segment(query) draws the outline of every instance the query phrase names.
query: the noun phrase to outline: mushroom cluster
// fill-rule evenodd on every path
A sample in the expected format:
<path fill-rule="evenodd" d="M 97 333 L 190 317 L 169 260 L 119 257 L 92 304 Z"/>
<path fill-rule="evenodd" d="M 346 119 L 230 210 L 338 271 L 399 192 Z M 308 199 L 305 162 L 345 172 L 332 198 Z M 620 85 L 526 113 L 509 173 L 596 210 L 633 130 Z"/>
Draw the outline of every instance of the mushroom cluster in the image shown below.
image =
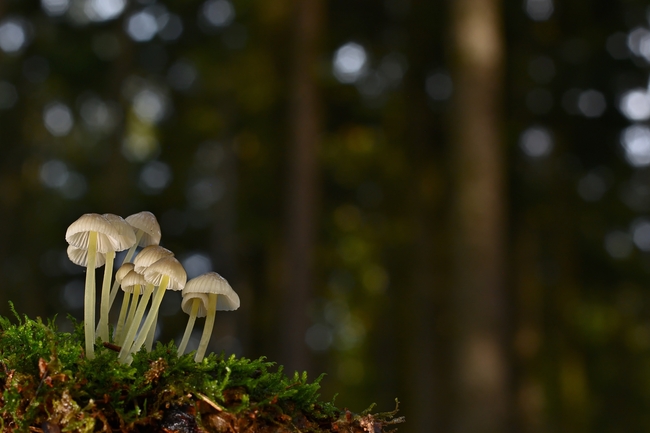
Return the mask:
<path fill-rule="evenodd" d="M 239 297 L 224 278 L 212 271 L 187 281 L 187 274 L 172 252 L 159 245 L 161 237 L 160 227 L 152 212 L 143 211 L 125 218 L 110 214 L 85 214 L 70 225 L 66 233 L 67 249 L 68 256 L 72 262 L 86 268 L 84 308 L 85 355 L 90 359 L 94 358 L 94 348 L 98 338 L 102 342 L 111 342 L 109 331 L 109 314 L 120 287 L 124 294 L 112 341 L 121 347 L 118 358 L 121 363 L 131 363 L 134 355 L 144 345 L 147 351 L 152 349 L 159 307 L 167 290 L 182 291 L 182 309 L 189 317 L 185 332 L 178 348 L 178 357 L 184 354 L 197 317 L 206 317 L 203 332 L 195 357 L 195 362 L 201 362 L 205 354 L 214 325 L 216 310 L 234 310 L 240 307 Z M 95 315 L 97 293 L 95 272 L 100 266 L 105 266 L 100 297 L 99 320 L 96 324 Z M 128 250 L 122 263 L 114 275 L 113 268 L 116 252 Z M 137 247 L 142 248 L 136 256 Z"/>

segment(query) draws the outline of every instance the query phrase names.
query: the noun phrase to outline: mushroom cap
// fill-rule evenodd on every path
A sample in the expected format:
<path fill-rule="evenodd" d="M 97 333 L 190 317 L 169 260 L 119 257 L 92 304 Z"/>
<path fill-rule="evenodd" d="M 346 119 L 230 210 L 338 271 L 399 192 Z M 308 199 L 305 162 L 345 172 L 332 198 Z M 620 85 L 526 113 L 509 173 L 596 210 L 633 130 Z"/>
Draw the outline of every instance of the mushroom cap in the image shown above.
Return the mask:
<path fill-rule="evenodd" d="M 181 304 L 182 311 L 189 315 L 191 311 L 192 307 L 192 303 L 193 299 L 200 299 L 201 301 L 196 317 L 204 317 L 207 315 L 208 295 L 201 293 L 189 293 L 183 296 Z"/>
<path fill-rule="evenodd" d="M 123 264 L 120 267 L 116 272 L 115 276 L 115 280 L 120 284 L 125 276 L 131 271 L 133 271 L 134 267 L 133 263 L 128 263 L 128 262 Z"/>
<path fill-rule="evenodd" d="M 155 286 L 159 286 L 164 275 L 169 276 L 169 282 L 167 290 L 182 290 L 186 283 L 187 277 L 185 270 L 179 261 L 173 257 L 166 257 L 157 261 L 144 270 L 144 277 L 147 282 Z"/>
<path fill-rule="evenodd" d="M 67 249 L 67 254 L 70 260 L 74 263 L 80 266 L 86 267 L 88 260 L 88 254 L 87 250 L 75 247 L 73 245 L 69 245 Z M 99 268 L 105 264 L 105 254 L 100 253 L 96 253 L 96 261 L 95 268 Z"/>
<path fill-rule="evenodd" d="M 173 257 L 174 253 L 167 249 L 158 245 L 151 245 L 142 249 L 135 258 L 133 262 L 135 266 L 134 270 L 139 273 L 143 274 L 147 267 L 159 260 L 166 257 Z"/>
<path fill-rule="evenodd" d="M 129 271 L 124 277 L 121 282 L 121 289 L 125 292 L 133 293 L 135 285 L 145 286 L 146 282 L 144 276 L 134 271 Z"/>
<path fill-rule="evenodd" d="M 103 215 L 93 213 L 83 215 L 68 227 L 65 238 L 67 242 L 77 248 L 88 249 L 89 237 L 89 233 L 93 231 L 98 233 L 97 240 L 97 251 L 105 254 L 110 251 L 116 251 L 119 246 L 119 232 Z"/>
<path fill-rule="evenodd" d="M 108 213 L 103 215 L 117 230 L 119 234 L 119 248 L 115 251 L 122 251 L 131 248 L 135 244 L 136 240 L 135 233 L 131 225 L 128 224 L 122 217 L 112 214 Z"/>
<path fill-rule="evenodd" d="M 240 305 L 240 298 L 227 281 L 227 280 L 215 272 L 207 272 L 188 281 L 183 290 L 183 296 L 193 293 L 218 294 L 217 301 L 217 310 L 226 311 L 234 310 L 238 309 Z"/>
<path fill-rule="evenodd" d="M 161 230 L 158 222 L 154 214 L 148 211 L 143 211 L 129 216 L 125 218 L 126 222 L 132 226 L 136 231 L 141 230 L 143 234 L 138 244 L 139 246 L 144 247 L 151 245 L 158 245 L 161 238 Z"/>

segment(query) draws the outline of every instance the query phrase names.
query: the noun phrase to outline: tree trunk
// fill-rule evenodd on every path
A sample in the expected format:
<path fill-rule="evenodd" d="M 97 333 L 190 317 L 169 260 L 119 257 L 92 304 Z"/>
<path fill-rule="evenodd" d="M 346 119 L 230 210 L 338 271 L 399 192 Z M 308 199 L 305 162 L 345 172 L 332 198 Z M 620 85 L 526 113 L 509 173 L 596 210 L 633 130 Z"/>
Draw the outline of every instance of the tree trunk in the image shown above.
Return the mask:
<path fill-rule="evenodd" d="M 308 310 L 312 295 L 312 275 L 314 242 L 316 227 L 315 221 L 317 198 L 319 194 L 317 157 L 321 131 L 321 104 L 317 82 L 317 72 L 320 36 L 322 31 L 323 4 L 321 0 L 297 0 L 294 5 L 292 66 L 290 86 L 290 101 L 289 114 L 290 140 L 288 152 L 287 195 L 285 238 L 285 265 L 282 297 L 281 334 L 281 349 L 280 360 L 288 371 L 309 369 L 310 361 L 304 338 L 309 325 Z"/>
<path fill-rule="evenodd" d="M 455 335 L 453 388 L 456 394 L 455 411 L 452 415 L 452 432 L 488 433 L 504 432 L 508 430 L 510 404 L 508 374 L 509 369 L 505 340 L 506 297 L 504 276 L 505 236 L 504 147 L 502 133 L 502 109 L 501 105 L 503 49 L 500 18 L 501 10 L 499 0 L 456 0 L 451 3 L 452 73 L 454 88 L 451 117 L 451 134 L 453 179 L 455 189 L 452 210 L 454 276 L 453 309 Z"/>

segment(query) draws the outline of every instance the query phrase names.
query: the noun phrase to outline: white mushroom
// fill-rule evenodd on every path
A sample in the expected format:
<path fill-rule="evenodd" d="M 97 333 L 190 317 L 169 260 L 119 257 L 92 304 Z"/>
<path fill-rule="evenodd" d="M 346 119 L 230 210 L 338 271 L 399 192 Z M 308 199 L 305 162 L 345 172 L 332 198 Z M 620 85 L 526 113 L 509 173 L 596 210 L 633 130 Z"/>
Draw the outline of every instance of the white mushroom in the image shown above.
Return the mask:
<path fill-rule="evenodd" d="M 122 305 L 119 314 L 115 330 L 114 337 L 114 341 L 117 341 L 121 333 L 123 328 L 126 321 L 128 308 L 130 302 L 131 296 L 131 292 L 129 291 L 123 290 L 124 294 Z M 117 271 L 115 277 L 116 282 L 121 285 L 124 278 L 127 274 L 133 270 L 134 265 L 131 263 L 124 263 Z"/>
<path fill-rule="evenodd" d="M 126 217 L 125 220 L 133 229 L 135 236 L 135 243 L 131 245 L 122 263 L 130 262 L 138 246 L 142 247 L 146 247 L 150 245 L 158 245 L 160 241 L 161 237 L 160 227 L 154 215 L 151 212 L 143 211 Z M 109 308 L 111 308 L 117 295 L 118 288 L 118 284 L 114 283 L 110 291 Z"/>
<path fill-rule="evenodd" d="M 184 288 L 181 306 L 182 311 L 189 315 L 188 321 L 182 338 L 177 350 L 179 358 L 184 353 L 193 329 L 196 317 L 201 318 L 207 315 L 208 298 L 206 294 L 202 293 L 186 293 Z M 185 287 L 191 282 L 193 280 L 189 280 Z"/>
<path fill-rule="evenodd" d="M 125 363 L 129 362 L 129 356 L 138 351 L 145 341 L 147 334 L 155 319 L 164 295 L 167 290 L 182 290 L 185 285 L 187 279 L 187 275 L 181 264 L 173 257 L 166 257 L 155 262 L 145 270 L 144 275 L 148 287 L 152 285 L 157 287 L 155 295 L 152 301 L 152 305 L 142 326 L 139 335 L 132 345 L 130 343 L 136 335 L 138 325 L 143 316 L 146 305 L 141 301 L 138 306 L 134 320 L 129 329 L 125 338 L 118 358 L 121 363 Z"/>
<path fill-rule="evenodd" d="M 113 269 L 113 264 L 115 256 L 115 251 L 122 251 L 132 247 L 136 242 L 136 236 L 131 226 L 121 217 L 113 214 L 104 214 L 103 216 L 116 228 L 119 234 L 119 246 L 113 251 L 106 252 L 106 266 L 104 271 L 104 275 L 102 287 L 100 307 L 100 317 L 97 332 L 100 338 L 104 341 L 109 341 L 109 328 L 108 324 L 110 292 Z"/>
<path fill-rule="evenodd" d="M 95 269 L 98 252 L 104 254 L 119 248 L 119 234 L 116 228 L 104 217 L 98 214 L 85 214 L 70 225 L 66 232 L 66 241 L 73 246 L 87 251 L 86 274 L 84 305 L 84 319 L 86 356 L 90 359 L 94 359 L 95 327 Z"/>
<path fill-rule="evenodd" d="M 206 294 L 208 298 L 206 319 L 201 339 L 195 357 L 195 362 L 201 362 L 205 354 L 213 329 L 217 310 L 235 310 L 239 308 L 240 304 L 239 297 L 226 280 L 221 276 L 215 272 L 210 272 L 194 278 L 188 281 L 183 291 L 183 295 L 185 296 L 191 293 L 199 293 Z"/>
<path fill-rule="evenodd" d="M 115 340 L 118 345 L 122 346 L 128 329 L 130 328 L 134 320 L 137 307 L 139 304 L 139 298 L 144 288 L 147 284 L 143 275 L 139 274 L 134 271 L 130 271 L 124 278 L 121 283 L 121 286 L 124 292 L 131 295 L 131 300 L 126 319 L 123 327 L 120 331 L 119 336 L 116 336 Z"/>

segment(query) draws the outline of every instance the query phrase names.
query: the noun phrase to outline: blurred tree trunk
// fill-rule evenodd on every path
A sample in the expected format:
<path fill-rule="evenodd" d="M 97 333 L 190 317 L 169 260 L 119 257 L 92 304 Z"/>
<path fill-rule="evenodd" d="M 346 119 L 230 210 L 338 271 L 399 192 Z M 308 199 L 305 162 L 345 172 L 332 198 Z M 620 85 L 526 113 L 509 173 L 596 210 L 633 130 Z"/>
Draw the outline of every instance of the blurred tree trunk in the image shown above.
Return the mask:
<path fill-rule="evenodd" d="M 508 376 L 509 364 L 505 342 L 506 309 L 505 272 L 505 221 L 504 152 L 505 148 L 502 133 L 502 118 L 503 42 L 500 1 L 496 0 L 455 0 L 451 3 L 452 75 L 454 86 L 451 117 L 451 136 L 454 190 L 452 211 L 454 278 L 452 306 L 455 332 L 452 364 L 455 368 L 452 385 L 456 395 L 455 410 L 452 416 L 452 431 L 478 433 L 508 432 L 510 397 Z"/>
<path fill-rule="evenodd" d="M 319 62 L 319 42 L 322 32 L 323 0 L 296 0 L 294 6 L 291 66 L 289 120 L 290 135 L 286 194 L 285 261 L 283 288 L 281 303 L 281 347 L 280 360 L 288 372 L 307 370 L 310 365 L 309 353 L 306 347 L 304 337 L 309 323 L 308 310 L 312 294 L 312 275 L 317 199 L 319 195 L 318 184 L 318 150 L 321 132 L 321 103 L 317 81 L 317 69 Z"/>

